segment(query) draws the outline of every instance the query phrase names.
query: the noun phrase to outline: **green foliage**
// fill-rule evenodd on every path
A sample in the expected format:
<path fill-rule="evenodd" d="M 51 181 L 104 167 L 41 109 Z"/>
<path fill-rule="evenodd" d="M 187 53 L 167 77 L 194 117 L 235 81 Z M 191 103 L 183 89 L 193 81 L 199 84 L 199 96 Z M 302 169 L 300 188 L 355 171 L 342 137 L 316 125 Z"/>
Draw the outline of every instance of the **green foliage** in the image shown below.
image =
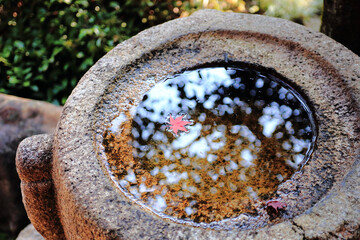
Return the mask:
<path fill-rule="evenodd" d="M 44 100 L 59 104 L 63 104 L 81 76 L 102 56 L 120 42 L 144 29 L 179 16 L 172 11 L 174 1 L 159 1 L 155 6 L 153 1 L 146 0 L 130 1 L 64 0 L 6 0 L 0 2 L 0 66 L 0 92 L 31 98 Z"/>
<path fill-rule="evenodd" d="M 11 237 L 4 233 L 0 233 L 0 240 L 15 240 L 15 238 Z"/>
<path fill-rule="evenodd" d="M 259 0 L 260 7 L 265 10 L 265 15 L 283 18 L 291 20 L 300 23 L 304 23 L 304 21 L 316 15 L 320 15 L 323 4 L 323 0 Z"/>
<path fill-rule="evenodd" d="M 63 104 L 70 93 L 84 73 L 101 57 L 119 43 L 142 30 L 174 18 L 188 16 L 197 9 L 210 8 L 225 11 L 256 13 L 285 18 L 299 22 L 313 14 L 318 14 L 322 6 L 321 0 L 189 0 L 185 1 L 173 0 L 141 0 L 133 1 L 129 0 L 115 1 L 87 0 L 0 0 L 0 92 L 30 98 L 44 100 L 58 104 Z"/>

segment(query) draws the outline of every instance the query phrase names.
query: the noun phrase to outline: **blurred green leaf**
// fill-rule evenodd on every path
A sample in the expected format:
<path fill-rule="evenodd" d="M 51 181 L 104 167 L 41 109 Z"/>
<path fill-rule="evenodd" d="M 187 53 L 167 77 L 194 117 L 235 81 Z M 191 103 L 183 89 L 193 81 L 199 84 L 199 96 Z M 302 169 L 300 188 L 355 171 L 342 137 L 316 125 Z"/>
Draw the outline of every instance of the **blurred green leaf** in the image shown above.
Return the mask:
<path fill-rule="evenodd" d="M 44 72 L 48 69 L 49 64 L 50 63 L 46 60 L 42 62 L 42 64 L 38 69 L 38 71 L 41 72 L 39 73 Z"/>
<path fill-rule="evenodd" d="M 10 54 L 11 56 L 12 48 L 13 48 L 12 44 L 8 43 L 7 42 L 1 53 L 2 57 L 7 58 L 9 58 Z"/>
<path fill-rule="evenodd" d="M 63 47 L 55 47 L 52 53 L 51 57 L 54 57 L 63 50 Z"/>
<path fill-rule="evenodd" d="M 32 76 L 32 73 L 29 73 L 25 75 L 24 80 L 26 80 L 29 84 L 30 86 L 30 81 L 29 81 Z M 24 84 L 24 86 L 25 86 L 25 85 Z"/>
<path fill-rule="evenodd" d="M 91 30 L 93 29 L 81 29 L 79 33 L 79 34 L 78 38 L 81 39 L 85 37 L 87 35 L 91 35 L 93 31 Z"/>
<path fill-rule="evenodd" d="M 4 59 L 6 58 L 0 56 L 0 62 L 2 62 L 5 66 L 9 66 L 11 64 L 6 60 L 8 59 Z"/>
<path fill-rule="evenodd" d="M 29 87 L 30 85 L 30 81 L 26 81 L 24 82 L 23 83 L 24 88 L 25 87 Z"/>
<path fill-rule="evenodd" d="M 31 88 L 34 92 L 38 92 L 39 91 L 39 87 L 35 85 L 32 85 Z"/>
<path fill-rule="evenodd" d="M 24 43 L 21 41 L 18 40 L 14 41 L 14 46 L 19 49 L 23 49 L 24 47 Z"/>
<path fill-rule="evenodd" d="M 86 70 L 92 66 L 93 64 L 93 60 L 90 56 L 89 58 L 86 58 L 82 63 L 80 66 L 80 69 L 85 70 Z"/>
<path fill-rule="evenodd" d="M 76 56 L 78 58 L 83 58 L 84 57 L 84 53 L 82 52 L 78 52 Z"/>
<path fill-rule="evenodd" d="M 9 81 L 10 84 L 16 84 L 20 81 L 14 76 L 10 76 L 8 81 Z"/>

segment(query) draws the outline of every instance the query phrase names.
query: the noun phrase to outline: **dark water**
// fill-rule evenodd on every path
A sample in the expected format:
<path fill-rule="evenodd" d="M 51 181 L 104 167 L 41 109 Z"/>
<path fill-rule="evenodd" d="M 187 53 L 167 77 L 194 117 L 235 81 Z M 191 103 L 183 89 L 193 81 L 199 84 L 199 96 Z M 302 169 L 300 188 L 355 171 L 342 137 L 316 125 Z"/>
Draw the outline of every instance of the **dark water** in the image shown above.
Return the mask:
<path fill-rule="evenodd" d="M 289 86 L 271 74 L 250 69 L 216 67 L 187 71 L 154 86 L 146 95 L 133 113 L 121 113 L 114 121 L 104 136 L 104 144 L 109 164 L 123 190 L 156 212 L 176 218 L 208 223 L 238 216 L 241 212 L 256 215 L 256 204 L 274 197 L 278 185 L 291 177 L 306 161 L 312 150 L 314 134 L 314 122 L 304 100 Z M 188 122 L 177 132 L 172 130 L 169 117 Z"/>

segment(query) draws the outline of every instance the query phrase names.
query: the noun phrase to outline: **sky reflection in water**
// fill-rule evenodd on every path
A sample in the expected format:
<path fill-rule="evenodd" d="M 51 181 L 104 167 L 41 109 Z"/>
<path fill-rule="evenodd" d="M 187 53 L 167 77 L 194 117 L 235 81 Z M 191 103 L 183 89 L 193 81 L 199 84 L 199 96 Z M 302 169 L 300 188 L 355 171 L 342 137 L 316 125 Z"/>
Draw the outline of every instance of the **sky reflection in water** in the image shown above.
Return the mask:
<path fill-rule="evenodd" d="M 113 121 L 108 133 L 112 142 L 130 142 L 133 156 L 125 158 L 121 157 L 123 151 L 104 142 L 109 163 L 121 186 L 135 197 L 154 210 L 176 218 L 190 219 L 196 222 L 211 222 L 237 216 L 241 213 L 257 214 L 254 203 L 272 198 L 278 185 L 290 177 L 298 168 L 304 159 L 309 148 L 313 134 L 310 120 L 302 102 L 287 86 L 270 74 L 248 69 L 216 67 L 187 71 L 155 86 L 146 94 L 134 113 L 132 122 L 124 112 Z M 185 114 L 185 119 L 194 121 L 187 133 L 183 132 L 176 136 L 168 130 L 167 119 L 170 114 L 175 117 Z M 131 127 L 131 132 L 119 134 L 127 124 Z"/>

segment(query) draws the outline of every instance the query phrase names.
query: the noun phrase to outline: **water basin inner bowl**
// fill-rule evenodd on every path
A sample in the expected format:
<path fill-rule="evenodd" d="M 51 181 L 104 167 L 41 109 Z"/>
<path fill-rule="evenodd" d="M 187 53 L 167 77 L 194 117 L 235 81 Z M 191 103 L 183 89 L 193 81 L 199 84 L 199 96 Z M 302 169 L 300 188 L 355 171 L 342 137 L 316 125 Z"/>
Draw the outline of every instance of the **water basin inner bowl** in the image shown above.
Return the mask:
<path fill-rule="evenodd" d="M 142 101 L 129 111 L 120 113 L 111 123 L 104 134 L 103 143 L 110 173 L 122 192 L 135 201 L 158 215 L 177 221 L 204 225 L 238 218 L 242 215 L 255 219 L 266 214 L 264 208 L 265 202 L 276 198 L 278 186 L 286 181 L 306 163 L 312 153 L 316 137 L 316 130 L 314 118 L 304 98 L 292 87 L 279 77 L 269 72 L 248 67 L 224 66 L 198 68 L 186 71 L 168 78 L 152 87 L 143 97 Z"/>

